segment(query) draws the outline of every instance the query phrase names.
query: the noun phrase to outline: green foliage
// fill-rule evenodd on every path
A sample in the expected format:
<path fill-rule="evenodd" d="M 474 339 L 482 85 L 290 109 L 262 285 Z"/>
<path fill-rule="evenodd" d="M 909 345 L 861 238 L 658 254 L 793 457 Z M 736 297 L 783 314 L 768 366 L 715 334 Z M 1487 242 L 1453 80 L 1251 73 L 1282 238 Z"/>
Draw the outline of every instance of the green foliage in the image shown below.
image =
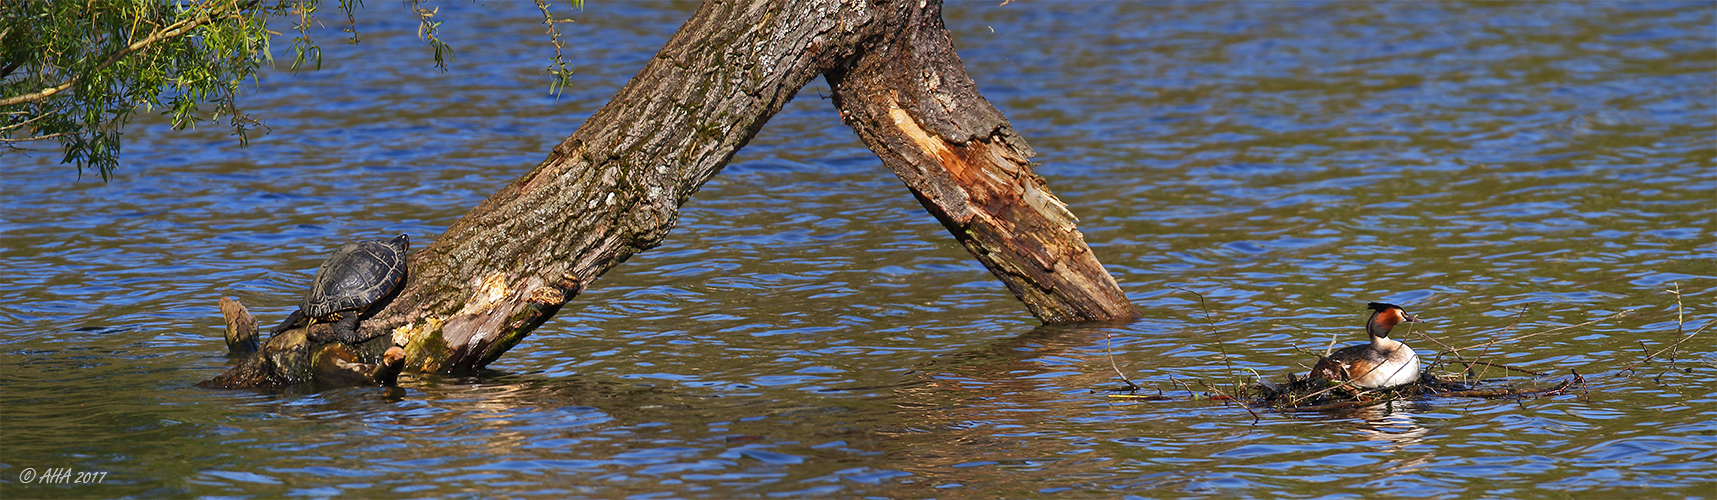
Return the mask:
<path fill-rule="evenodd" d="M 533 0 L 545 19 L 543 22 L 548 28 L 545 33 L 549 35 L 554 51 L 550 66 L 543 70 L 553 78 L 549 91 L 558 98 L 563 90 L 570 84 L 572 73 L 563 60 L 562 55 L 563 44 L 557 23 L 568 23 L 574 21 L 570 19 L 556 19 L 551 12 L 551 8 L 547 0 Z M 583 10 L 583 0 L 573 0 L 571 3 L 574 9 Z"/>
<path fill-rule="evenodd" d="M 438 31 L 441 21 L 434 21 L 434 16 L 438 14 L 439 8 L 427 9 L 421 7 L 421 0 L 409 0 L 408 7 L 419 16 L 420 23 L 418 34 L 419 38 L 423 39 L 431 46 L 436 67 L 445 72 L 449 60 L 453 58 L 453 52 L 450 46 L 440 40 Z"/>
<path fill-rule="evenodd" d="M 271 41 L 281 34 L 270 29 L 270 21 L 290 20 L 294 34 L 284 54 L 291 57 L 290 69 L 320 68 L 322 52 L 310 35 L 324 0 L 0 0 L 0 156 L 22 149 L 21 144 L 54 140 L 64 149 L 63 163 L 75 163 L 80 173 L 91 168 L 110 181 L 120 153 L 120 137 L 132 114 L 140 109 L 170 114 L 173 127 L 182 129 L 206 122 L 227 122 L 243 146 L 261 125 L 238 105 L 242 88 L 264 64 L 272 64 Z M 455 53 L 438 36 L 437 9 L 422 8 L 420 0 L 409 0 L 407 5 L 420 19 L 419 35 L 432 49 L 435 66 L 445 71 Z M 548 72 L 555 77 L 550 89 L 558 93 L 571 76 L 561 58 L 561 42 L 555 23 L 571 21 L 554 19 L 544 1 L 539 1 L 556 52 Z M 359 41 L 354 14 L 362 0 L 336 0 L 351 44 Z"/>
<path fill-rule="evenodd" d="M 135 110 L 163 110 L 175 128 L 191 127 L 200 122 L 227 121 L 243 143 L 259 124 L 239 107 L 237 97 L 244 81 L 270 59 L 268 21 L 275 16 L 296 16 L 299 37 L 291 48 L 299 62 L 320 53 L 306 35 L 318 1 L 237 2 L 233 0 L 205 0 L 201 2 L 166 2 L 155 0 L 91 0 L 78 2 L 24 1 L 0 3 L 0 154 L 16 149 L 19 143 L 56 139 L 64 150 L 63 162 L 95 170 L 107 181 L 117 164 L 121 133 Z"/>

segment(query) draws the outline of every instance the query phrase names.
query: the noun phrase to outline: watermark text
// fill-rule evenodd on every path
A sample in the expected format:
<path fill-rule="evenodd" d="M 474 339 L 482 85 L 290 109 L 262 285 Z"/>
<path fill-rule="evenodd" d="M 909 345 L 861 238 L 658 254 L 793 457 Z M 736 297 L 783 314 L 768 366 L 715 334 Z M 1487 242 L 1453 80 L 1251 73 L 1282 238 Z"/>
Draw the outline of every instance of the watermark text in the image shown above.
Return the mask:
<path fill-rule="evenodd" d="M 26 468 L 19 475 L 19 482 L 26 484 L 86 484 L 101 483 L 105 478 L 108 472 L 90 472 L 74 471 L 70 468 L 49 468 L 39 472 L 33 468 Z"/>

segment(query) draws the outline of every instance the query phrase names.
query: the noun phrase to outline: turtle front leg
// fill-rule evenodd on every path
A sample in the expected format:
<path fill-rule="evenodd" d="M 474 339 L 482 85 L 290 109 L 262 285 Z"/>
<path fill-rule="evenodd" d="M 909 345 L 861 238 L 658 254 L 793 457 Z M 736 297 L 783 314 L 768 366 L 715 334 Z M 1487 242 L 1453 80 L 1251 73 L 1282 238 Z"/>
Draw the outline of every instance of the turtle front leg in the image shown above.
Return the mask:
<path fill-rule="evenodd" d="M 284 322 L 270 330 L 270 336 L 277 335 L 290 329 L 306 319 L 301 309 L 294 310 Z"/>
<path fill-rule="evenodd" d="M 331 331 L 325 330 L 310 329 L 310 339 L 318 343 L 339 342 L 355 346 L 360 340 L 356 331 L 359 321 L 359 314 L 352 314 L 345 314 L 335 322 Z"/>
<path fill-rule="evenodd" d="M 357 329 L 360 319 L 360 314 L 356 311 L 342 317 L 334 326 L 333 333 L 337 341 L 350 345 L 355 345 L 364 340 L 359 338 Z"/>

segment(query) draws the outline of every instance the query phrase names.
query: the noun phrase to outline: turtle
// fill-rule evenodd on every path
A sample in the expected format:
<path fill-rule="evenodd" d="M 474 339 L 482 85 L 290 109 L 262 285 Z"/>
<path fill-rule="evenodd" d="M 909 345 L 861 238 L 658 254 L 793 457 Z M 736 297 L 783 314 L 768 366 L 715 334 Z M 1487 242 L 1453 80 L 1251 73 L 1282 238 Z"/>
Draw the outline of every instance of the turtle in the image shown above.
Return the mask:
<path fill-rule="evenodd" d="M 390 240 L 384 239 L 357 242 L 343 246 L 328 257 L 318 268 L 310 288 L 305 294 L 298 308 L 282 323 L 270 331 L 272 336 L 308 322 L 335 322 L 332 337 L 312 336 L 312 340 L 320 342 L 336 341 L 354 345 L 369 339 L 360 338 L 357 330 L 358 322 L 384 307 L 403 286 L 407 276 L 406 256 L 410 237 L 402 234 Z"/>

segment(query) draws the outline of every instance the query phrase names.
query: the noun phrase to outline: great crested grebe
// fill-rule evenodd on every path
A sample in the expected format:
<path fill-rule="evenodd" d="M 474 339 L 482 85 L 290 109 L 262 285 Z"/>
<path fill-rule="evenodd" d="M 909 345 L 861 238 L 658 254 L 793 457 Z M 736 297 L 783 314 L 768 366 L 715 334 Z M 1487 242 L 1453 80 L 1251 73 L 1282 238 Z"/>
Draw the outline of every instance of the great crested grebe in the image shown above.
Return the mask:
<path fill-rule="evenodd" d="M 1352 385 L 1362 388 L 1389 388 L 1417 381 L 1420 376 L 1420 361 L 1415 351 L 1404 343 L 1388 338 L 1392 330 L 1399 323 L 1422 323 L 1416 316 L 1408 314 L 1399 306 L 1393 304 L 1372 302 L 1367 305 L 1373 312 L 1368 321 L 1366 328 L 1370 338 L 1370 344 L 1346 347 L 1320 359 L 1311 372 L 1311 376 L 1333 381 L 1349 381 Z"/>

